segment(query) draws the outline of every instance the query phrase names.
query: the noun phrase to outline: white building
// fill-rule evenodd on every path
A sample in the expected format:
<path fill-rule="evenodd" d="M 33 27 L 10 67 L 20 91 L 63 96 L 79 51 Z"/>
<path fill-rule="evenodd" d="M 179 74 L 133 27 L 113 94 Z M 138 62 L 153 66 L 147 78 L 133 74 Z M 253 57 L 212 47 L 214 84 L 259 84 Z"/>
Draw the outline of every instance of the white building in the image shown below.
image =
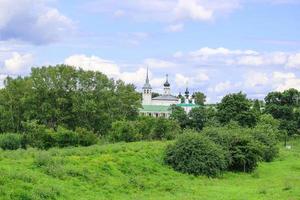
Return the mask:
<path fill-rule="evenodd" d="M 197 107 L 199 106 L 195 104 L 194 96 L 193 94 L 190 98 L 188 88 L 186 88 L 184 99 L 184 102 L 182 102 L 182 97 L 180 93 L 177 97 L 172 95 L 171 93 L 171 89 L 170 84 L 168 80 L 168 75 L 166 75 L 166 82 L 162 85 L 164 86 L 164 90 L 163 94 L 157 97 L 152 98 L 152 88 L 149 81 L 148 73 L 148 69 L 147 68 L 146 80 L 144 85 L 142 89 L 143 89 L 142 100 L 142 107 L 140 110 L 140 114 L 145 116 L 164 117 L 168 118 L 170 116 L 171 112 L 170 106 L 172 105 L 176 105 L 181 107 L 185 110 L 186 114 L 190 112 L 192 108 Z"/>

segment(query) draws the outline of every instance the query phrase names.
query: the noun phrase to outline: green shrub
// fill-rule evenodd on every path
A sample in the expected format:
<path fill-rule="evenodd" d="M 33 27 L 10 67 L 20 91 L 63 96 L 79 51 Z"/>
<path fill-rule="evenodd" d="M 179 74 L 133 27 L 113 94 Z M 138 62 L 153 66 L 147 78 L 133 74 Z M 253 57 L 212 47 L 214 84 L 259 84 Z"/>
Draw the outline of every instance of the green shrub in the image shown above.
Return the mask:
<path fill-rule="evenodd" d="M 218 145 L 211 141 L 208 137 L 204 137 L 204 136 L 197 133 L 187 133 L 179 137 L 179 138 L 175 143 L 167 147 L 164 160 L 165 162 L 176 170 L 181 172 L 196 175 L 204 175 L 208 176 L 213 177 L 220 175 L 226 168 L 226 164 L 225 153 L 223 149 Z"/>
<path fill-rule="evenodd" d="M 260 128 L 256 128 L 252 130 L 251 129 L 251 134 L 255 140 L 256 140 L 261 143 L 262 147 L 262 157 L 264 161 L 269 162 L 273 161 L 276 156 L 277 158 L 279 151 L 279 147 L 277 146 L 277 142 L 275 134 L 266 130 Z"/>
<path fill-rule="evenodd" d="M 227 152 L 226 157 L 227 157 L 228 169 L 232 171 L 237 171 L 250 172 L 254 170 L 257 166 L 259 161 L 263 158 L 264 154 L 264 150 L 265 146 L 253 136 L 249 134 L 249 129 L 241 128 L 235 127 L 237 128 L 229 128 L 224 127 L 220 128 L 210 128 L 203 130 L 203 134 L 209 137 L 213 141 L 218 144 L 221 145 L 223 149 Z"/>
<path fill-rule="evenodd" d="M 135 128 L 135 123 L 132 121 L 128 121 L 122 120 L 124 121 L 117 121 L 112 124 L 112 128 L 109 135 L 109 139 L 114 142 L 124 141 L 127 142 L 131 142 L 140 140 L 143 137 L 139 133 L 136 127 Z"/>
<path fill-rule="evenodd" d="M 141 135 L 143 140 L 147 140 L 151 139 L 151 134 L 153 129 L 156 122 L 156 119 L 152 117 L 148 117 L 144 116 L 143 117 L 139 117 L 137 121 L 135 122 L 135 126 L 138 130 L 138 131 Z"/>
<path fill-rule="evenodd" d="M 159 140 L 166 139 L 168 140 L 173 139 L 177 136 L 179 135 L 181 129 L 178 123 L 179 122 L 177 122 L 173 120 L 162 118 L 157 118 L 153 127 L 151 134 L 151 139 L 155 139 Z"/>
<path fill-rule="evenodd" d="M 10 133 L 0 134 L 0 148 L 4 149 L 5 150 L 15 150 L 21 148 L 22 144 L 22 139 L 23 139 L 22 135 L 18 134 Z"/>
<path fill-rule="evenodd" d="M 58 131 L 53 134 L 54 136 L 55 143 L 60 147 L 74 146 L 78 146 L 79 144 L 79 138 L 77 133 L 73 131 L 60 127 L 58 127 Z"/>
<path fill-rule="evenodd" d="M 98 139 L 98 137 L 94 133 L 83 128 L 76 128 L 75 132 L 77 133 L 78 137 L 78 144 L 82 146 L 89 146 L 97 143 Z"/>
<path fill-rule="evenodd" d="M 230 141 L 228 149 L 230 154 L 230 159 L 229 170 L 235 171 L 252 172 L 257 167 L 258 163 L 261 159 L 262 155 L 262 148 L 263 148 L 261 144 L 249 136 L 240 134 L 234 134 L 230 137 Z"/>
<path fill-rule="evenodd" d="M 56 145 L 54 137 L 54 131 L 50 129 L 47 129 L 46 126 L 37 124 L 37 122 L 33 121 L 35 122 L 27 122 L 23 123 L 23 124 L 25 131 L 24 142 L 24 146 L 30 145 L 29 146 L 41 149 L 48 149 Z"/>

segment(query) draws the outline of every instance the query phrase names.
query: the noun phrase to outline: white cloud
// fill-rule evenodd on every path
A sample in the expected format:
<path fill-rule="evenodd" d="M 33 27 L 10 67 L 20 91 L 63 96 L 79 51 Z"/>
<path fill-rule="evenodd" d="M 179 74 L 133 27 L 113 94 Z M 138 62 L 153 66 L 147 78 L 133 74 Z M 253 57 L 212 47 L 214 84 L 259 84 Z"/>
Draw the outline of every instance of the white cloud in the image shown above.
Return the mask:
<path fill-rule="evenodd" d="M 276 88 L 277 91 L 282 91 L 292 88 L 296 88 L 294 89 L 300 90 L 300 79 L 296 78 L 292 78 L 294 79 L 285 79 L 283 83 L 279 84 Z"/>
<path fill-rule="evenodd" d="M 274 71 L 272 75 L 273 80 L 272 84 L 274 89 L 277 91 L 283 91 L 291 88 L 300 89 L 300 79 L 296 77 L 297 76 L 293 73 L 289 72 L 285 73 L 285 72 Z"/>
<path fill-rule="evenodd" d="M 275 71 L 272 76 L 273 76 L 273 79 L 277 80 L 292 79 L 296 78 L 295 74 L 290 72 L 288 73 L 286 73 Z"/>
<path fill-rule="evenodd" d="M 17 5 L 15 1 L 7 0 L 0 0 L 0 31 L 1 33 L 0 40 L 4 40 L 15 39 L 26 41 L 36 44 L 42 44 L 54 42 L 58 41 L 65 36 L 70 34 L 74 28 L 74 24 L 72 20 L 62 14 L 56 9 L 47 5 L 47 1 L 39 0 L 18 0 Z"/>
<path fill-rule="evenodd" d="M 178 32 L 183 31 L 184 27 L 184 24 L 183 23 L 179 23 L 177 24 L 173 24 L 166 27 L 166 31 L 169 32 Z"/>
<path fill-rule="evenodd" d="M 202 21 L 209 21 L 220 15 L 226 14 L 232 12 L 240 7 L 240 0 L 225 0 L 221 1 L 215 0 L 153 0 L 133 0 L 129 1 L 109 0 L 94 0 L 94 1 L 87 3 L 85 7 L 89 10 L 93 12 L 97 12 L 110 14 L 114 17 L 121 9 L 123 15 L 125 15 L 136 20 L 140 20 L 144 21 L 149 20 L 154 21 L 152 20 L 167 22 L 175 22 L 187 20 Z"/>
<path fill-rule="evenodd" d="M 213 9 L 205 8 L 199 1 L 195 0 L 188 0 L 190 1 L 182 0 L 178 0 L 177 4 L 174 10 L 176 17 L 176 18 L 180 19 L 191 18 L 189 19 L 204 21 L 211 20 L 213 16 Z"/>
<path fill-rule="evenodd" d="M 233 87 L 233 84 L 229 81 L 224 81 L 226 82 L 221 82 L 215 85 L 214 87 L 210 88 L 209 87 L 209 91 L 213 92 L 217 92 L 218 93 L 227 91 Z"/>
<path fill-rule="evenodd" d="M 177 65 L 177 64 L 170 61 L 163 60 L 151 58 L 147 58 L 149 59 L 145 59 L 144 63 L 151 68 L 169 68 L 176 67 Z"/>
<path fill-rule="evenodd" d="M 185 77 L 185 76 L 179 73 L 176 73 L 175 78 L 175 82 L 178 87 L 186 87 L 187 85 L 188 83 L 189 85 L 189 77 Z"/>
<path fill-rule="evenodd" d="M 109 76 L 110 77 L 118 77 L 120 73 L 120 70 L 117 64 L 116 64 L 112 61 L 103 59 L 96 56 L 88 56 L 84 55 L 80 54 L 82 55 L 73 55 L 65 59 L 64 63 L 68 65 L 69 65 L 86 70 L 99 71 Z"/>
<path fill-rule="evenodd" d="M 131 72 L 127 72 L 119 73 L 118 78 L 122 80 L 127 83 L 133 83 L 138 85 L 142 85 L 145 81 L 146 73 L 146 68 L 140 68 L 138 69 L 136 70 L 138 71 Z M 151 74 L 150 72 L 150 76 L 151 78 Z M 151 83 L 152 85 L 152 82 Z"/>
<path fill-rule="evenodd" d="M 253 71 L 251 71 L 246 74 L 245 85 L 247 87 L 252 87 L 263 86 L 267 84 L 268 84 L 269 80 L 269 79 L 266 73 L 257 72 Z"/>
<path fill-rule="evenodd" d="M 5 60 L 4 63 L 4 65 L 1 69 L 0 67 L 0 72 L 13 75 L 22 75 L 25 73 L 29 72 L 30 68 L 31 69 L 33 62 L 33 55 L 28 53 L 26 54 L 22 54 L 15 52 L 14 52 L 10 58 Z"/>
<path fill-rule="evenodd" d="M 200 85 L 204 82 L 209 80 L 209 77 L 206 72 L 197 70 L 199 71 L 195 71 L 194 76 L 186 76 L 180 73 L 176 73 L 175 76 L 175 82 L 178 87 L 181 88 L 188 86 L 189 87 L 196 87 Z"/>
<path fill-rule="evenodd" d="M 299 53 L 289 56 L 288 61 L 286 65 L 288 67 L 292 68 L 296 68 L 300 69 L 300 53 Z"/>

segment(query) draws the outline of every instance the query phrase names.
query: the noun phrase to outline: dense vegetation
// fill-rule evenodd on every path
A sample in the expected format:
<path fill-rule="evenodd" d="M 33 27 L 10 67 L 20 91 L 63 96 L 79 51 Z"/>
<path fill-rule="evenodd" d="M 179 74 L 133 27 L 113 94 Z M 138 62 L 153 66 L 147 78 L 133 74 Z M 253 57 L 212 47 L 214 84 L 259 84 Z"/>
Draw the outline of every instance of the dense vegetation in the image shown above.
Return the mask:
<path fill-rule="evenodd" d="M 140 98 L 133 85 L 127 85 L 120 81 L 116 81 L 107 78 L 104 74 L 97 72 L 78 70 L 72 67 L 63 65 L 59 65 L 54 67 L 33 68 L 31 74 L 26 78 L 18 77 L 14 79 L 9 77 L 5 81 L 5 88 L 0 90 L 0 132 L 15 132 L 19 133 L 24 131 L 24 122 L 28 122 L 34 120 L 47 127 L 56 130 L 58 126 L 62 126 L 68 129 L 74 130 L 78 127 L 84 128 L 98 134 L 106 134 L 110 127 L 112 122 L 116 120 L 127 119 L 133 119 L 137 117 L 140 104 Z"/>
<path fill-rule="evenodd" d="M 270 163 L 262 162 L 252 174 L 225 172 L 221 178 L 213 179 L 202 176 L 196 176 L 179 173 L 164 164 L 163 156 L 166 146 L 172 142 L 165 141 L 122 143 L 85 147 L 67 148 L 61 149 L 55 148 L 45 151 L 34 149 L 10 151 L 0 151 L 0 199 L 5 200 L 25 199 L 46 200 L 60 199 L 71 200 L 75 197 L 79 200 L 130 199 L 146 200 L 151 199 L 172 200 L 191 199 L 220 199 L 225 200 L 240 199 L 255 200 L 259 199 L 268 200 L 297 200 L 300 195 L 300 158 L 300 140 L 291 140 L 289 145 L 293 146 L 291 150 L 281 147 L 279 157 Z"/>
<path fill-rule="evenodd" d="M 112 199 L 115 193 L 121 197 L 145 198 L 150 197 L 162 197 L 167 194 L 180 199 L 185 198 L 191 183 L 203 184 L 204 177 L 195 177 L 174 172 L 167 165 L 180 172 L 188 174 L 216 177 L 224 176 L 237 181 L 231 173 L 252 172 L 255 179 L 258 166 L 273 166 L 278 160 L 279 150 L 278 145 L 283 139 L 286 145 L 289 139 L 299 134 L 300 122 L 299 91 L 292 89 L 281 92 L 271 92 L 266 96 L 265 101 L 251 100 L 242 92 L 226 95 L 218 105 L 204 105 L 206 97 L 201 91 L 194 94 L 198 107 L 194 108 L 187 115 L 181 107 L 172 104 L 170 119 L 145 117 L 139 117 L 140 96 L 133 85 L 111 79 L 98 72 L 86 71 L 63 65 L 34 68 L 29 76 L 13 78 L 9 77 L 5 80 L 5 87 L 0 90 L 0 199 L 72 199 L 72 192 L 80 189 L 79 199 Z M 82 148 L 78 146 L 89 146 L 100 143 L 133 142 L 142 140 L 175 140 L 168 142 L 148 142 L 128 144 L 120 144 Z M 159 180 L 151 180 L 153 176 L 160 179 L 181 177 L 187 186 L 180 191 L 174 182 L 168 180 L 163 186 Z M 276 196 L 264 189 L 257 193 L 244 198 L 264 195 L 271 199 Z M 203 195 L 202 190 L 195 185 L 190 198 L 199 191 Z M 286 182 L 283 191 L 290 191 L 294 186 Z M 208 198 L 216 198 L 215 194 L 204 191 Z M 283 193 L 277 192 L 280 198 L 286 197 Z M 135 192 L 139 192 L 141 196 L 134 196 Z M 224 200 L 233 197 L 225 195 Z M 298 145 L 294 153 L 299 153 Z M 17 173 L 9 173 L 11 168 Z M 298 174 L 296 167 L 293 175 Z M 253 175 L 238 174 L 247 177 Z M 93 191 L 95 185 L 99 190 Z M 85 193 L 91 190 L 95 193 Z M 300 192 L 295 190 L 295 194 Z"/>

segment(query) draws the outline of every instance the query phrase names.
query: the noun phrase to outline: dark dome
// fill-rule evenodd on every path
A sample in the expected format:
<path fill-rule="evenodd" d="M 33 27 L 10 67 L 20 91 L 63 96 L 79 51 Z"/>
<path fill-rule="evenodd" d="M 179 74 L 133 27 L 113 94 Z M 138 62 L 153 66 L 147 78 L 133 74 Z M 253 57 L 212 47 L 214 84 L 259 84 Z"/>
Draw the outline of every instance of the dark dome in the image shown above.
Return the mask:
<path fill-rule="evenodd" d="M 185 95 L 189 95 L 188 87 L 187 89 L 186 87 Z"/>
<path fill-rule="evenodd" d="M 170 84 L 167 80 L 164 84 L 165 87 L 170 87 Z"/>

